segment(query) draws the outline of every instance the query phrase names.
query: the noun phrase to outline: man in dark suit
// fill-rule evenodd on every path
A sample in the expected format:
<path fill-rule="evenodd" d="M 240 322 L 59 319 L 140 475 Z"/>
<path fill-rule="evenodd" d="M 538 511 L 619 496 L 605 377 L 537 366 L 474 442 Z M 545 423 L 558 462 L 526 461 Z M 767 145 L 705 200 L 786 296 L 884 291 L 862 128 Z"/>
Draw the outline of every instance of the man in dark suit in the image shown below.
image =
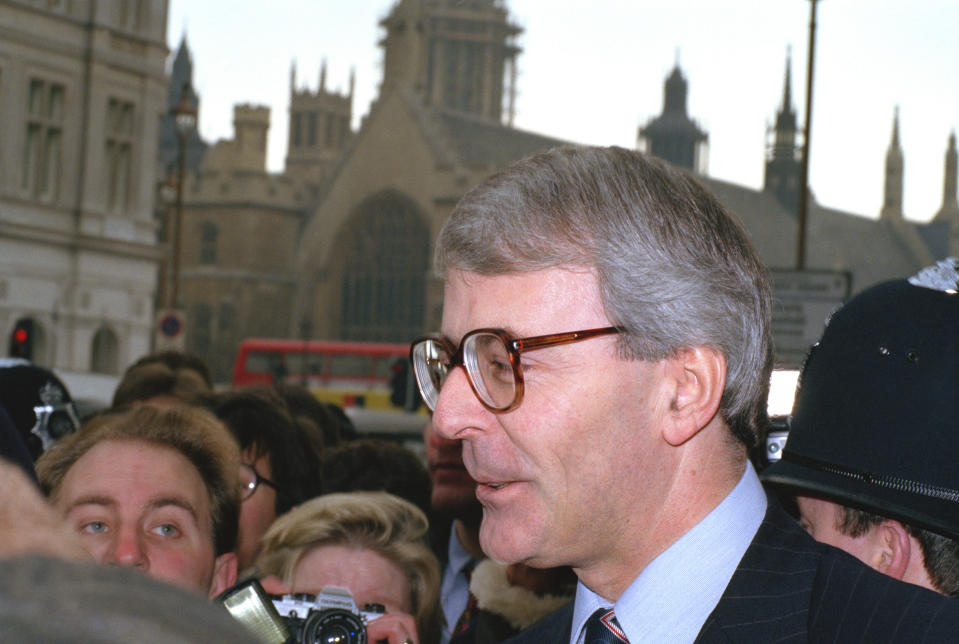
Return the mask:
<path fill-rule="evenodd" d="M 865 590 L 856 585 L 871 572 L 843 553 L 815 544 L 765 493 L 746 455 L 766 418 L 765 404 L 771 365 L 771 291 L 766 271 L 740 223 L 692 177 L 640 153 L 617 148 L 562 147 L 518 162 L 464 195 L 436 240 L 436 270 L 446 280 L 440 333 L 415 341 L 411 352 L 418 385 L 439 435 L 462 442 L 462 453 L 483 509 L 479 543 L 490 558 L 540 567 L 571 565 L 579 580 L 574 603 L 518 637 L 523 642 L 685 641 L 861 638 L 877 625 L 900 624 L 897 635 L 911 639 L 959 634 L 959 610 L 933 593 L 896 585 L 879 596 L 873 579 Z M 870 617 L 876 605 L 897 615 Z"/>

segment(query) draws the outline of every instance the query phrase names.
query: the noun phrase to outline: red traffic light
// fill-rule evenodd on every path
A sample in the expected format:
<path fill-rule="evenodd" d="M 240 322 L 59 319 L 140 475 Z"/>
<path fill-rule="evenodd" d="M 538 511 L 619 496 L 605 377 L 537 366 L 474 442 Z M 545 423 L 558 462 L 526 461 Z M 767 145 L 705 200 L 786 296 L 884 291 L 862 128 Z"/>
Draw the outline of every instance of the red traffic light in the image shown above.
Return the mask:
<path fill-rule="evenodd" d="M 13 338 L 16 343 L 21 344 L 27 342 L 29 336 L 27 330 L 23 328 L 17 328 L 14 332 Z"/>

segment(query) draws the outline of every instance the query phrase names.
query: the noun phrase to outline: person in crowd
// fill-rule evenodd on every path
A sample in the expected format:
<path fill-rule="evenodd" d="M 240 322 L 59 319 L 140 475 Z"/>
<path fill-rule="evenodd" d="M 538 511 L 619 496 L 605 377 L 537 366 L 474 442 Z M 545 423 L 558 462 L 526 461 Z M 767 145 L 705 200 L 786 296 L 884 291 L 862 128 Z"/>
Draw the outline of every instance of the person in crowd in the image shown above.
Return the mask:
<path fill-rule="evenodd" d="M 348 442 L 324 454 L 322 469 L 324 493 L 362 491 L 385 491 L 411 502 L 428 515 L 430 508 L 431 482 L 425 466 L 419 457 L 407 448 L 393 441 L 377 439 L 361 439 Z"/>
<path fill-rule="evenodd" d="M 442 569 L 440 602 L 444 615 L 443 644 L 490 644 L 502 641 L 568 602 L 576 579 L 568 568 L 536 570 L 517 563 L 505 565 L 486 558 L 479 544 L 479 531 L 482 509 L 475 495 L 476 484 L 463 464 L 461 443 L 438 435 L 428 421 L 423 431 L 428 471 L 433 484 L 431 498 L 431 540 Z"/>
<path fill-rule="evenodd" d="M 0 404 L 20 434 L 20 441 L 34 461 L 58 439 L 76 431 L 80 424 L 79 415 L 74 402 L 66 386 L 52 371 L 19 358 L 0 358 Z"/>
<path fill-rule="evenodd" d="M 438 563 L 427 545 L 427 517 L 411 503 L 384 492 L 350 492 L 324 495 L 306 502 L 276 520 L 264 537 L 262 550 L 257 560 L 257 567 L 262 573 L 278 577 L 295 592 L 318 593 L 327 585 L 349 589 L 358 605 L 379 604 L 385 607 L 385 615 L 368 625 L 370 642 L 388 639 L 391 644 L 434 644 L 439 641 L 440 615 L 438 603 L 439 577 Z"/>
<path fill-rule="evenodd" d="M 240 572 L 253 564 L 260 546 L 260 539 L 277 516 L 282 514 L 294 506 L 321 493 L 321 481 L 320 462 L 302 428 L 295 424 L 281 399 L 271 390 L 263 388 L 251 388 L 219 394 L 209 399 L 209 408 L 231 431 L 241 449 L 241 501 L 236 554 Z"/>
<path fill-rule="evenodd" d="M 343 423 L 341 418 L 331 410 L 331 406 L 317 399 L 306 387 L 290 383 L 278 383 L 276 387 L 276 391 L 286 404 L 294 420 L 305 421 L 311 428 L 311 436 L 317 436 L 314 440 L 314 448 L 322 455 L 323 450 L 335 448 L 343 442 L 341 431 Z"/>
<path fill-rule="evenodd" d="M 10 418 L 4 407 L 0 405 L 0 457 L 20 467 L 26 476 L 35 483 L 36 477 L 34 466 L 34 461 L 23 439 L 23 435 Z"/>
<path fill-rule="evenodd" d="M 112 403 L 113 408 L 118 408 L 147 403 L 156 405 L 196 404 L 202 397 L 213 392 L 208 369 L 205 364 L 198 358 L 176 352 L 162 352 L 144 356 L 126 370 L 116 388 Z"/>
<path fill-rule="evenodd" d="M 434 430 L 430 421 L 424 427 L 424 440 L 428 472 L 432 483 L 431 500 L 431 539 L 434 550 L 442 566 L 441 601 L 444 618 L 443 644 L 447 644 L 455 630 L 464 630 L 469 617 L 461 619 L 469 603 L 469 586 L 473 570 L 485 557 L 479 544 L 479 526 L 483 511 L 475 495 L 476 485 L 463 464 L 461 442 L 440 437 Z"/>
<path fill-rule="evenodd" d="M 103 564 L 133 568 L 157 578 L 214 597 L 236 581 L 237 567 L 234 549 L 237 535 L 239 450 L 228 430 L 212 415 L 200 409 L 184 406 L 166 408 L 144 405 L 125 411 L 106 413 L 91 419 L 76 433 L 61 439 L 37 461 L 36 468 L 41 488 L 94 559 Z"/>
<path fill-rule="evenodd" d="M 41 555 L 81 561 L 91 561 L 91 556 L 83 549 L 78 535 L 67 527 L 62 518 L 42 497 L 34 479 L 29 478 L 22 465 L 0 458 L 0 537 L 0 560 L 29 555 Z"/>
<path fill-rule="evenodd" d="M 764 481 L 796 496 L 803 526 L 818 540 L 843 549 L 886 575 L 952 596 L 959 596 L 959 467 L 959 443 L 956 428 L 959 417 L 959 260 L 949 258 L 907 280 L 893 280 L 873 287 L 854 297 L 832 316 L 819 343 L 811 350 L 803 369 L 783 458 L 762 473 Z"/>
<path fill-rule="evenodd" d="M 221 607 L 197 599 L 190 592 L 137 573 L 129 569 L 97 565 L 93 563 L 39 555 L 25 555 L 0 560 L 0 620 L 3 644 L 21 644 L 81 642 L 101 644 L 128 644 L 132 642 L 158 642 L 184 644 L 208 644 L 212 642 L 228 642 L 232 644 L 263 644 L 242 624 L 233 618 Z"/>
<path fill-rule="evenodd" d="M 787 634 L 796 639 L 845 641 L 951 639 L 959 627 L 959 607 L 949 599 L 876 573 L 842 551 L 815 542 L 763 489 L 746 455 L 764 421 L 771 364 L 771 288 L 762 262 L 739 221 L 691 176 L 641 152 L 615 148 L 565 146 L 521 160 L 470 190 L 454 208 L 438 236 L 434 269 L 446 281 L 440 333 L 416 341 L 411 350 L 417 383 L 439 435 L 458 441 L 484 511 L 479 534 L 483 552 L 496 560 L 539 567 L 571 566 L 579 579 L 574 602 L 510 640 L 518 642 L 667 641 L 773 641 Z"/>
<path fill-rule="evenodd" d="M 175 372 L 186 371 L 191 371 L 201 379 L 208 390 L 213 390 L 214 386 L 210 370 L 202 358 L 193 353 L 173 350 L 163 350 L 144 355 L 126 369 L 125 374 L 147 364 L 164 364 Z"/>
<path fill-rule="evenodd" d="M 350 416 L 346 412 L 343 407 L 338 404 L 331 402 L 323 402 L 323 405 L 329 415 L 334 421 L 338 428 L 339 443 L 346 442 L 358 439 L 360 435 Z"/>

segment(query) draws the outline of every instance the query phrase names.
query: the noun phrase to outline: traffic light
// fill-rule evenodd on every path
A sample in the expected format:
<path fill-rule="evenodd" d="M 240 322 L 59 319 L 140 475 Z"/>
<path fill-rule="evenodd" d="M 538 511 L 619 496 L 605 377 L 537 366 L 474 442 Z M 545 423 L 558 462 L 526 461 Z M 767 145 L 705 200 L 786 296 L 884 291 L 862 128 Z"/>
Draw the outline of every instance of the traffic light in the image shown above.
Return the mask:
<path fill-rule="evenodd" d="M 392 374 L 390 380 L 390 401 L 393 406 L 398 407 L 405 407 L 407 396 L 407 383 L 408 377 L 407 360 L 402 358 L 395 360 L 391 367 Z"/>
<path fill-rule="evenodd" d="M 392 373 L 390 381 L 390 401 L 393 406 L 401 408 L 407 411 L 416 411 L 420 403 L 420 398 L 416 391 L 410 375 L 410 363 L 408 359 L 403 358 L 399 358 L 391 366 Z"/>
<path fill-rule="evenodd" d="M 33 352 L 33 341 L 34 337 L 33 320 L 27 319 L 20 319 L 16 324 L 10 336 L 9 348 L 8 352 L 9 356 L 32 360 Z"/>

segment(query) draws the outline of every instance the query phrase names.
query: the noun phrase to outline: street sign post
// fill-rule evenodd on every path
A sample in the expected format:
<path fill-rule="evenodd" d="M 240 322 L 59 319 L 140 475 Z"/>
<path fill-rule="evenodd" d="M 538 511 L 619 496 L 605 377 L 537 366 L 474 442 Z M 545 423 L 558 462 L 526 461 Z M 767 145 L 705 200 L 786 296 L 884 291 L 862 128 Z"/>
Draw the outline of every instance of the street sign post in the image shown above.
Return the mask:
<path fill-rule="evenodd" d="M 777 367 L 796 369 L 800 367 L 809 349 L 821 336 L 828 318 L 849 296 L 851 277 L 847 271 L 770 269 L 773 282 L 773 308 L 772 321 Z"/>
<path fill-rule="evenodd" d="M 185 317 L 182 311 L 177 309 L 165 309 L 158 312 L 156 319 L 155 348 L 157 351 L 172 350 L 185 351 L 185 338 L 186 332 Z"/>

